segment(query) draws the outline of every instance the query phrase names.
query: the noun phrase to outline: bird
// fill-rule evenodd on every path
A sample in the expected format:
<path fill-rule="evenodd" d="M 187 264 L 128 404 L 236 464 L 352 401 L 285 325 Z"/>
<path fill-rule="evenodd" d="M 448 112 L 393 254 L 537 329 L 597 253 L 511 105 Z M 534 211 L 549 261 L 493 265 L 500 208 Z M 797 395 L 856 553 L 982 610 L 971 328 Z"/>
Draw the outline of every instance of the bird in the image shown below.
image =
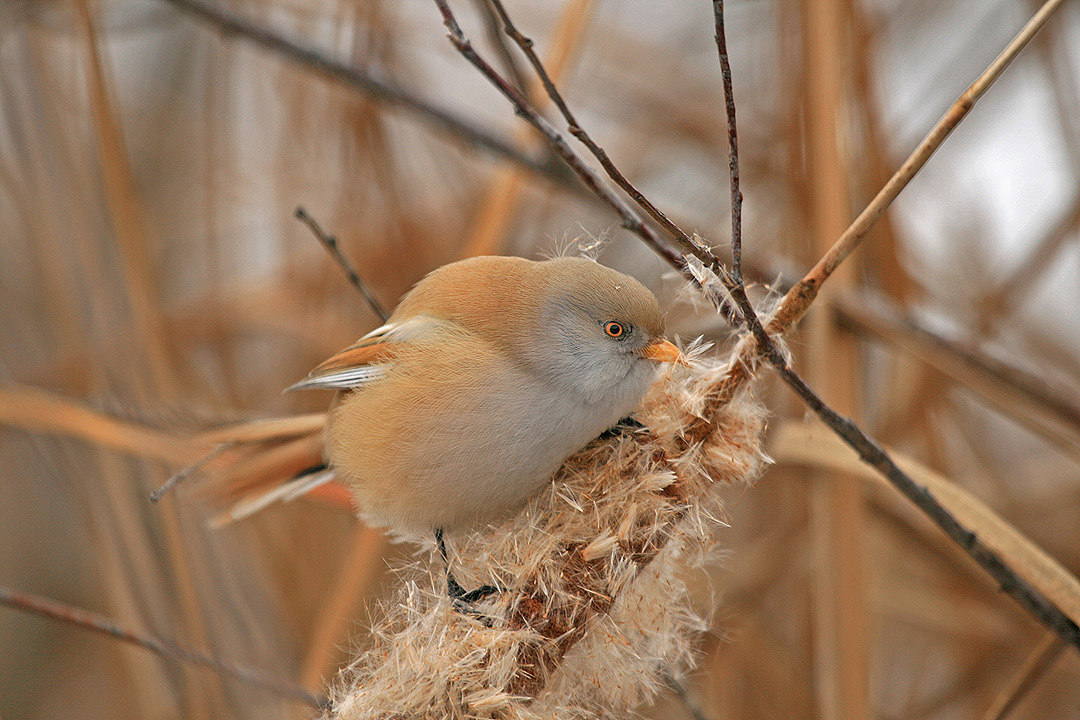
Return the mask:
<path fill-rule="evenodd" d="M 664 319 L 655 295 L 636 279 L 584 257 L 559 257 L 543 260 L 484 255 L 451 263 L 430 272 L 405 295 L 385 323 L 322 363 L 291 389 L 331 389 L 339 392 L 328 414 L 326 432 L 327 464 L 350 490 L 362 519 L 402 534 L 433 533 L 446 566 L 449 596 L 469 602 L 496 590 L 487 585 L 468 594 L 452 579 L 442 536 L 497 521 L 523 508 L 568 457 L 633 413 L 656 378 L 661 362 L 686 362 L 678 348 L 664 337 Z"/>

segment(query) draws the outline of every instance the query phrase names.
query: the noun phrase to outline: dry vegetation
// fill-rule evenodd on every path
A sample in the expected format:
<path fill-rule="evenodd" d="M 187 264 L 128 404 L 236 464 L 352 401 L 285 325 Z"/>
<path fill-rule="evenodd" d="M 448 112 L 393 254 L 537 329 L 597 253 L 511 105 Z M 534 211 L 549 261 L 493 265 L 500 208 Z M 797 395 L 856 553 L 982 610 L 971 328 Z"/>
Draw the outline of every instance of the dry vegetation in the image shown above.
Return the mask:
<path fill-rule="evenodd" d="M 1080 327 L 1076 242 L 1080 234 L 1080 13 L 1075 3 L 1048 2 L 1046 25 L 937 154 L 885 214 L 848 226 L 901 166 L 941 114 L 958 121 L 968 105 L 951 105 L 1043 3 L 728 0 L 727 31 L 739 117 L 748 292 L 774 334 L 802 313 L 777 298 L 800 277 L 829 279 L 803 323 L 787 337 L 793 367 L 828 403 L 890 449 L 901 471 L 934 495 L 977 540 L 962 550 L 809 413 L 766 363 L 721 365 L 734 352 L 752 361 L 756 344 L 739 326 L 739 275 L 714 277 L 696 232 L 729 264 L 728 137 L 711 2 L 507 2 L 580 124 L 633 183 L 674 222 L 632 224 L 599 201 L 448 41 L 436 1 L 198 1 L 213 13 L 178 13 L 195 0 L 42 0 L 0 6 L 0 467 L 0 603 L 0 687 L 0 717 L 307 717 L 339 669 L 360 658 L 335 695 L 343 719 L 421 712 L 415 697 L 435 687 L 433 711 L 497 717 L 622 713 L 630 706 L 653 718 L 1080 718 L 1080 582 Z M 253 495 L 317 461 L 323 396 L 279 392 L 379 321 L 292 212 L 300 204 L 329 229 L 384 307 L 432 267 L 472 253 L 544 254 L 573 237 L 603 238 L 602 259 L 655 287 L 676 333 L 714 341 L 717 364 L 667 380 L 650 401 L 651 433 L 613 439 L 578 456 L 529 513 L 455 548 L 476 581 L 488 570 L 512 590 L 486 609 L 509 625 L 490 627 L 447 610 L 431 548 L 394 543 L 356 521 L 336 484 L 246 515 Z M 511 38 L 499 34 L 498 2 L 452 2 L 473 47 L 558 130 L 567 127 Z M 707 491 L 695 467 L 729 483 L 756 475 L 758 406 L 724 384 L 748 367 L 770 416 L 764 449 L 775 461 L 754 486 Z M 1045 603 L 1041 625 L 970 560 L 983 546 L 1019 578 L 1007 593 Z M 665 263 L 688 249 L 702 257 L 695 275 L 727 309 L 721 314 Z M 862 248 L 841 264 L 815 264 L 841 237 Z M 178 469 L 203 461 L 156 505 L 148 496 Z M 618 478 L 647 478 L 630 496 L 610 491 Z M 564 573 L 579 560 L 604 572 Z M 509 700 L 545 689 L 538 704 Z M 573 505 L 594 509 L 576 527 Z"/>

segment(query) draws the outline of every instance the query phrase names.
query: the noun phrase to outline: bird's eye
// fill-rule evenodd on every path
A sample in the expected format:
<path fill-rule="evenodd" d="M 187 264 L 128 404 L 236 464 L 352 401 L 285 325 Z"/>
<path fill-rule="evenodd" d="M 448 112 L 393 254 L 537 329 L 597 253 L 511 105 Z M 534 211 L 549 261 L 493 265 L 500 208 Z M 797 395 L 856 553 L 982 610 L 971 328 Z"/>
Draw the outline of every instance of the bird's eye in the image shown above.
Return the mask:
<path fill-rule="evenodd" d="M 615 321 L 609 321 L 604 324 L 604 331 L 609 337 L 617 339 L 624 337 L 627 332 L 626 327 L 620 323 Z"/>

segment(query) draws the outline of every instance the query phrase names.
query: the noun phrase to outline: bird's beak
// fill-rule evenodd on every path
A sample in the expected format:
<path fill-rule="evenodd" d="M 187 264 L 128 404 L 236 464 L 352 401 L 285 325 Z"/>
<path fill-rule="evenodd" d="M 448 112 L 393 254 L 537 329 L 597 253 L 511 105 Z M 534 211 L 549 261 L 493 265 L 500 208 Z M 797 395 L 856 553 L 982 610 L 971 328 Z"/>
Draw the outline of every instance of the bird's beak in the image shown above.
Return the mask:
<path fill-rule="evenodd" d="M 657 338 L 641 349 L 640 353 L 642 357 L 661 362 L 674 362 L 678 364 L 687 365 L 689 364 L 686 359 L 676 346 L 667 340 L 662 338 Z"/>

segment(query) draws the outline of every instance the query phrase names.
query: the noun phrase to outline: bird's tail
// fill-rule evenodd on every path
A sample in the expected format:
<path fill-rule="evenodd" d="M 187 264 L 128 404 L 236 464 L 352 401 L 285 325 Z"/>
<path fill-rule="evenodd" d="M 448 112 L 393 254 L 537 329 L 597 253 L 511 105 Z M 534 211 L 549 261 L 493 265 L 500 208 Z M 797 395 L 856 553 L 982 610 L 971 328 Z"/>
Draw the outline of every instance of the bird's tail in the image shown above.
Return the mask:
<path fill-rule="evenodd" d="M 319 413 L 262 420 L 225 426 L 202 433 L 198 439 L 211 450 L 203 459 L 176 474 L 161 490 L 180 480 L 195 474 L 206 476 L 194 493 L 221 510 L 213 519 L 216 525 L 224 525 L 247 517 L 276 502 L 286 502 L 310 493 L 337 504 L 349 504 L 348 495 L 344 488 L 334 482 L 334 474 L 325 461 L 324 438 L 325 414 Z"/>

